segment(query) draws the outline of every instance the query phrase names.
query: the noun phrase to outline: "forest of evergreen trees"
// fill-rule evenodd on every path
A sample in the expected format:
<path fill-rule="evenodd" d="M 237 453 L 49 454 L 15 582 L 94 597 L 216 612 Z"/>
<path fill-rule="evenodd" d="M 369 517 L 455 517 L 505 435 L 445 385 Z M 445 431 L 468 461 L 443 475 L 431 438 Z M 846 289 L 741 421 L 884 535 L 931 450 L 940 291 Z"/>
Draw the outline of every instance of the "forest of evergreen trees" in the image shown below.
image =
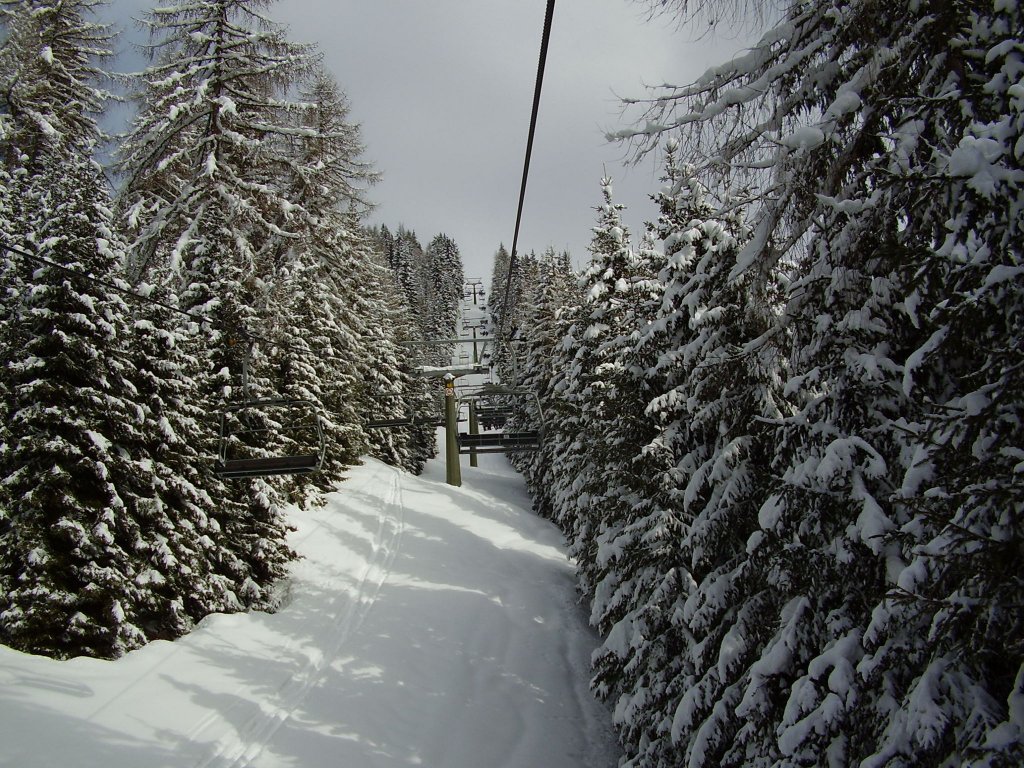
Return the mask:
<path fill-rule="evenodd" d="M 546 415 L 544 449 L 518 458 L 538 511 L 563 528 L 579 569 L 580 586 L 604 642 L 594 657 L 594 691 L 611 704 L 629 766 L 658 768 L 739 766 L 1018 766 L 1024 763 L 1024 295 L 1024 13 L 1017 2 L 823 0 L 793 3 L 757 45 L 688 86 L 659 88 L 636 106 L 639 128 L 619 134 L 641 156 L 656 151 L 663 161 L 663 184 L 654 197 L 660 213 L 633 241 L 609 179 L 603 180 L 589 267 L 578 277 L 554 252 L 522 259 L 511 297 L 503 296 L 509 254 L 499 251 L 491 302 L 517 332 L 504 352 L 504 371 L 541 394 Z M 651 5 L 674 12 L 721 11 L 717 3 L 673 0 Z"/>
<path fill-rule="evenodd" d="M 0 5 L 0 246 L 0 351 L 6 373 L 0 380 L 0 642 L 22 650 L 59 657 L 86 655 L 112 658 L 155 638 L 179 637 L 210 612 L 274 607 L 276 586 L 293 555 L 286 543 L 285 502 L 316 503 L 364 453 L 417 472 L 434 452 L 434 428 L 364 432 L 362 419 L 372 410 L 403 414 L 432 400 L 425 383 L 412 377 L 403 342 L 433 333 L 452 336 L 463 279 L 458 247 L 441 234 L 424 249 L 402 229 L 397 239 L 366 226 L 368 188 L 378 175 L 363 157 L 359 126 L 350 121 L 345 95 L 320 65 L 316 49 L 294 43 L 262 14 L 263 1 L 191 0 L 147 14 L 149 66 L 126 84 L 136 112 L 126 136 L 113 147 L 117 176 L 111 184 L 96 159 L 109 150 L 99 126 L 111 101 L 112 28 L 96 21 L 97 0 L 14 0 Z M 223 480 L 211 471 L 218 448 L 218 413 L 228 404 L 263 396 L 310 400 L 322 419 L 326 450 L 321 472 L 277 479 Z M 270 412 L 262 414 L 270 431 L 251 451 L 283 449 Z"/>

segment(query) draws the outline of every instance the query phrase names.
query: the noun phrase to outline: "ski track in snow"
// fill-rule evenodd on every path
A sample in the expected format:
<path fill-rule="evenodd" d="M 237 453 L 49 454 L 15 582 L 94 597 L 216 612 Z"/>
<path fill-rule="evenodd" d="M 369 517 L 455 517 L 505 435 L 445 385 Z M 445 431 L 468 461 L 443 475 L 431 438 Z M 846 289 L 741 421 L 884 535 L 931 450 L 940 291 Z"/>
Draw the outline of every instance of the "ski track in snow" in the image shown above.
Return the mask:
<path fill-rule="evenodd" d="M 15 768 L 73 765 L 77 768 L 364 768 L 607 768 L 619 758 L 608 713 L 588 692 L 589 657 L 597 642 L 575 597 L 574 575 L 555 527 L 532 514 L 522 481 L 501 457 L 481 456 L 481 469 L 464 468 L 463 488 L 446 486 L 442 461 L 432 461 L 418 478 L 371 460 L 350 472 L 350 477 L 321 509 L 292 511 L 296 530 L 289 541 L 303 557 L 293 565 L 290 595 L 280 612 L 209 616 L 185 639 L 156 642 L 113 662 L 81 658 L 61 663 L 0 648 L 0 766 Z"/>
<path fill-rule="evenodd" d="M 404 523 L 404 511 L 400 473 L 388 467 L 391 477 L 385 502 L 381 507 L 372 547 L 372 554 L 359 580 L 355 596 L 348 597 L 340 591 L 330 600 L 328 613 L 338 617 L 333 637 L 322 655 L 312 659 L 276 693 L 273 701 L 261 705 L 259 712 L 248 720 L 235 734 L 219 743 L 208 758 L 198 764 L 196 768 L 244 768 L 260 755 L 269 740 L 307 695 L 310 689 L 320 681 L 327 666 L 334 659 L 353 632 L 357 631 L 377 599 L 397 552 Z M 201 740 L 208 721 L 191 735 L 192 740 Z M 304 542 L 322 530 L 322 523 L 301 538 Z M 333 581 L 324 584 L 325 589 L 340 590 L 342 585 Z M 375 474 L 355 491 L 360 492 L 379 476 Z"/>

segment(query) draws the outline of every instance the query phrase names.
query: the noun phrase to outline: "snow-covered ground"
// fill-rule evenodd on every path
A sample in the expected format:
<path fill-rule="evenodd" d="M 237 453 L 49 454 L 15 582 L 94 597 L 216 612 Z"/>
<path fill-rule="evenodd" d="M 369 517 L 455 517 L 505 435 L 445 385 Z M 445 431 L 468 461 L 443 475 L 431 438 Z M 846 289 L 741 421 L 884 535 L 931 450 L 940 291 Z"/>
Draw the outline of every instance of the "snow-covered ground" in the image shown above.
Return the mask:
<path fill-rule="evenodd" d="M 304 558 L 295 563 L 285 606 L 278 613 L 209 616 L 191 635 L 174 642 L 155 642 L 114 662 L 81 658 L 63 662 L 24 655 L 0 646 L 0 765 L 123 768 L 273 766 L 282 768 L 427 766 L 431 768 L 600 768 L 616 764 L 618 755 L 607 711 L 594 701 L 587 688 L 589 655 L 597 643 L 575 601 L 573 574 L 555 527 L 531 514 L 523 485 L 501 456 L 481 456 L 479 470 L 463 466 L 463 488 L 445 486 L 443 464 L 434 460 L 419 479 L 372 460 L 357 468 L 324 508 L 293 512 L 293 545 Z"/>

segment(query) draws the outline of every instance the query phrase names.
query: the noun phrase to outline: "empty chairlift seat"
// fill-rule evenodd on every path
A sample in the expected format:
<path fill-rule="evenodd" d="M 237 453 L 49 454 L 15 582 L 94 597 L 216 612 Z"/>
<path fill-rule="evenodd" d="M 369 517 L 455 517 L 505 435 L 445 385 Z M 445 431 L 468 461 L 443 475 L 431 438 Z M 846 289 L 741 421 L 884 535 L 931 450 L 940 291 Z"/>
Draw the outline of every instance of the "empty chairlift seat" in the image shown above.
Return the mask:
<path fill-rule="evenodd" d="M 502 431 L 485 431 L 477 433 L 459 432 L 458 437 L 459 453 L 516 452 L 537 451 L 542 445 L 544 422 L 543 413 L 538 396 L 531 390 L 488 385 L 473 394 L 460 399 L 469 404 L 474 413 L 476 422 L 487 430 L 499 427 Z M 503 429 L 517 416 L 530 427 L 517 430 Z"/>
<path fill-rule="evenodd" d="M 485 402 L 481 402 L 476 405 L 476 416 L 479 424 L 486 430 L 504 427 L 508 421 L 514 414 L 513 410 L 511 406 L 489 404 Z"/>
<path fill-rule="evenodd" d="M 305 474 L 319 470 L 323 463 L 325 448 L 325 439 L 319 413 L 314 403 L 308 400 L 279 398 L 264 398 L 244 401 L 224 408 L 221 412 L 218 456 L 213 468 L 216 475 L 229 478 L 242 478 L 288 474 Z"/>
<path fill-rule="evenodd" d="M 401 395 L 392 393 L 378 395 L 372 398 L 369 407 L 371 414 L 362 424 L 363 430 L 383 430 L 419 427 L 432 427 L 443 426 L 442 408 L 439 402 L 425 402 L 416 399 L 414 394 Z"/>
<path fill-rule="evenodd" d="M 483 453 L 492 452 L 512 452 L 535 451 L 541 447 L 541 432 L 532 430 L 519 432 L 485 432 L 477 434 L 459 433 L 458 438 L 460 453 L 468 453 L 475 451 Z"/>

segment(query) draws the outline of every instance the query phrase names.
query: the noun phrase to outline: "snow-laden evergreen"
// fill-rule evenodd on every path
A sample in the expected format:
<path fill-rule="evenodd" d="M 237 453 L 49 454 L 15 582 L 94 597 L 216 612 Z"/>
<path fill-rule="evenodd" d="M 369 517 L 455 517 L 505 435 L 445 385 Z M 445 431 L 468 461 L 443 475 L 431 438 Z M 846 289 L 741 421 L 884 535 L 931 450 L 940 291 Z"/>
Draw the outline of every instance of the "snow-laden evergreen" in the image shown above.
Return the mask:
<path fill-rule="evenodd" d="M 294 204 L 285 185 L 293 180 L 274 173 L 282 146 L 296 132 L 292 112 L 313 107 L 286 97 L 314 67 L 313 50 L 287 40 L 283 28 L 263 16 L 268 0 L 198 0 L 156 9 L 145 16 L 152 64 L 144 71 L 136 98 L 141 109 L 119 150 L 120 165 L 128 180 L 121 200 L 129 224 L 136 233 L 134 271 L 139 275 L 164 262 L 185 276 L 185 309 L 196 307 L 210 314 L 245 319 L 247 299 L 254 299 L 269 273 L 265 248 L 279 238 L 293 235 L 291 209 Z M 244 291 L 220 291 L 220 284 L 229 280 L 238 284 Z M 242 276 L 252 272 L 257 279 L 242 285 Z M 217 331 L 229 334 L 238 330 L 227 325 Z"/>
<path fill-rule="evenodd" d="M 153 62 L 141 76 L 138 116 L 119 150 L 120 165 L 127 178 L 120 200 L 126 223 L 133 235 L 131 269 L 136 280 L 165 265 L 173 277 L 182 310 L 202 318 L 202 342 L 191 375 L 196 381 L 202 404 L 210 412 L 241 397 L 272 394 L 279 385 L 267 365 L 274 350 L 267 347 L 275 303 L 289 301 L 281 293 L 281 274 L 295 273 L 285 244 L 298 239 L 309 214 L 295 201 L 294 174 L 281 171 L 281 158 L 297 166 L 306 157 L 287 141 L 297 133 L 295 112 L 314 110 L 314 104 L 289 101 L 286 95 L 313 71 L 313 51 L 288 41 L 283 30 L 261 14 L 267 3 L 213 0 L 155 9 L 146 16 Z M 273 582 L 282 576 L 291 551 L 283 544 L 286 531 L 274 490 L 263 480 L 224 483 L 212 477 L 208 485 L 213 503 L 237 507 L 226 531 L 239 562 L 235 575 L 243 605 L 268 605 Z M 241 389 L 245 367 L 251 370 L 247 392 Z M 272 444 L 251 447 L 253 451 L 282 448 Z"/>
<path fill-rule="evenodd" d="M 425 339 L 427 332 L 428 314 L 425 301 L 426 293 L 426 284 L 424 280 L 424 251 L 415 233 L 407 230 L 400 225 L 393 236 L 386 226 L 381 226 L 379 238 L 380 245 L 388 266 L 391 270 L 417 325 L 421 330 L 421 334 Z"/>
<path fill-rule="evenodd" d="M 406 340 L 419 342 L 454 338 L 457 334 L 464 279 L 464 273 L 458 246 L 452 238 L 439 232 L 424 249 L 415 233 L 400 224 L 393 235 L 386 225 L 376 230 L 376 241 L 407 308 L 410 320 L 414 323 L 415 334 Z M 455 349 L 449 344 L 417 345 L 407 350 L 417 364 L 435 367 L 451 365 Z"/>
<path fill-rule="evenodd" d="M 572 316 L 571 308 L 578 303 L 573 272 L 560 269 L 553 248 L 544 253 L 542 264 L 547 274 L 541 281 L 535 296 L 531 300 L 530 319 L 524 345 L 527 351 L 522 378 L 515 383 L 536 393 L 543 403 L 565 403 L 553 397 L 555 389 L 561 377 L 559 368 L 561 361 L 557 347 L 568 327 L 565 322 Z M 525 476 L 529 487 L 534 489 L 534 507 L 539 514 L 552 519 L 555 509 L 550 494 L 561 475 L 556 468 L 560 453 L 560 438 L 564 431 L 564 424 L 569 417 L 568 409 L 563 406 L 551 413 L 545 413 L 544 436 L 540 450 L 536 452 L 509 456 L 513 463 Z M 536 430 L 540 425 L 533 423 L 523 423 L 526 415 L 517 415 L 512 422 L 516 430 Z"/>
<path fill-rule="evenodd" d="M 427 274 L 428 302 L 431 312 L 432 333 L 440 337 L 446 334 L 456 335 L 464 281 L 463 267 L 458 247 L 452 238 L 442 233 L 435 236 L 429 243 L 425 252 Z"/>
<path fill-rule="evenodd" d="M 453 338 L 457 336 L 464 277 L 460 253 L 455 241 L 443 234 L 438 234 L 430 242 L 424 252 L 424 278 L 427 338 Z M 450 362 L 455 350 L 451 347 L 442 347 L 438 352 L 446 355 L 443 362 Z"/>
<path fill-rule="evenodd" d="M 436 431 L 434 421 L 440 411 L 440 402 L 429 380 L 412 376 L 413 358 L 404 343 L 421 339 L 421 334 L 408 305 L 398 300 L 401 293 L 394 274 L 386 264 L 384 254 L 373 249 L 369 236 L 364 244 L 359 279 L 347 284 L 360 286 L 356 298 L 364 302 L 370 314 L 368 327 L 362 338 L 366 345 L 366 356 L 359 361 L 362 384 L 359 390 L 360 409 L 367 419 L 400 419 L 412 417 L 422 419 L 422 423 L 399 429 L 369 429 L 366 434 L 370 455 L 417 473 L 436 452 Z"/>
<path fill-rule="evenodd" d="M 2 487 L 9 523 L 0 540 L 0 635 L 5 643 L 32 652 L 54 655 L 117 655 L 146 641 L 137 616 L 145 597 L 146 585 L 137 579 L 134 547 L 142 534 L 121 493 L 138 471 L 127 448 L 138 443 L 142 414 L 134 402 L 133 374 L 127 353 L 127 308 L 118 293 L 67 273 L 63 268 L 111 282 L 118 279 L 121 255 L 111 247 L 109 202 L 103 200 L 99 171 L 91 160 L 41 154 L 35 159 L 40 170 L 17 187 L 24 245 L 55 264 L 21 264 L 27 278 L 14 321 L 21 347 L 10 350 L 11 406 Z"/>
<path fill-rule="evenodd" d="M 101 138 L 97 121 L 112 95 L 103 86 L 111 77 L 103 67 L 112 57 L 113 29 L 94 18 L 101 0 L 15 0 L 5 4 L 0 19 L 4 26 L 5 38 L 0 50 L 0 99 L 3 127 L 0 131 L 0 148 L 9 167 L 28 165 L 31 169 L 43 153 L 79 153 L 85 145 Z"/>
<path fill-rule="evenodd" d="M 142 410 L 141 442 L 135 446 L 139 468 L 127 505 L 129 512 L 147 532 L 137 543 L 136 552 L 141 561 L 138 579 L 148 586 L 147 600 L 139 618 L 147 636 L 166 639 L 182 635 L 209 613 L 236 610 L 241 606 L 234 574 L 237 559 L 223 535 L 228 516 L 236 510 L 213 504 L 206 468 L 210 457 L 202 452 L 210 444 L 208 419 L 201 406 L 195 382 L 190 376 L 198 341 L 184 316 L 172 310 L 175 298 L 157 284 L 139 285 L 140 294 L 155 301 L 132 308 L 128 347 L 136 366 L 134 375 L 135 401 Z"/>
<path fill-rule="evenodd" d="M 120 278 L 123 250 L 115 231 L 105 180 L 90 156 L 100 137 L 95 115 L 106 99 L 98 84 L 110 30 L 89 20 L 94 3 L 23 2 L 9 6 L 6 14 L 4 154 L 10 199 L 4 244 L 22 252 L 5 252 L 6 434 L 0 485 L 6 516 L 0 541 L 2 592 L 0 635 L 4 642 L 26 650 L 54 655 L 115 655 L 142 644 L 147 585 L 137 580 L 136 544 L 147 536 L 127 512 L 128 488 L 138 472 L 130 449 L 138 444 L 143 416 L 135 401 L 133 364 L 127 353 L 127 308 L 114 286 Z M 79 272 L 103 283 L 75 277 Z"/>
<path fill-rule="evenodd" d="M 624 566 L 644 588 L 643 597 L 611 631 L 609 666 L 622 665 L 627 673 L 618 688 L 617 716 L 627 736 L 643 746 L 633 764 L 673 764 L 729 746 L 735 727 L 694 727 L 712 710 L 725 711 L 743 667 L 736 662 L 756 646 L 755 636 L 766 617 L 758 604 L 758 586 L 744 570 L 746 536 L 757 526 L 753 512 L 764 484 L 766 440 L 752 432 L 760 418 L 777 416 L 760 358 L 743 355 L 744 345 L 761 334 L 768 324 L 767 306 L 749 276 L 732 277 L 730 273 L 747 233 L 739 216 L 716 217 L 705 188 L 678 159 L 676 145 L 668 142 L 664 188 L 656 195 L 660 216 L 649 232 L 649 243 L 660 242 L 665 252 L 647 246 L 661 267 L 653 295 L 658 303 L 632 352 L 651 392 L 646 411 L 656 434 L 643 449 L 657 490 L 645 519 L 638 519 L 634 536 L 646 557 L 625 558 Z"/>
<path fill-rule="evenodd" d="M 488 312 L 493 328 L 498 328 L 502 321 L 503 307 L 514 305 L 514 299 L 506 301 L 505 295 L 507 282 L 509 273 L 510 255 L 502 243 L 494 254 L 492 270 L 488 306 Z"/>
<path fill-rule="evenodd" d="M 278 375 L 275 390 L 281 394 L 310 402 L 321 416 L 327 446 L 323 471 L 293 479 L 291 491 L 294 498 L 315 497 L 330 490 L 341 480 L 343 469 L 357 462 L 365 447 L 354 399 L 348 396 L 359 384 L 358 360 L 368 353 L 360 338 L 366 323 L 365 310 L 352 301 L 362 259 L 357 249 L 359 218 L 369 208 L 365 189 L 378 178 L 364 159 L 360 127 L 350 121 L 348 101 L 330 76 L 319 71 L 302 94 L 309 106 L 295 112 L 297 123 L 294 133 L 280 137 L 281 176 L 288 191 L 295 238 L 281 238 L 274 259 L 273 287 L 268 303 L 275 340 L 279 342 L 272 361 Z"/>
<path fill-rule="evenodd" d="M 11 321 L 17 308 L 19 261 L 10 251 L 0 251 L 0 314 L 0 354 L 3 360 L 9 360 L 14 341 L 14 325 Z M 10 192 L 13 182 L 4 165 L 0 163 L 0 243 L 11 244 L 16 241 L 12 219 L 13 210 Z M 6 377 L 0 377 L 0 465 L 4 465 L 8 444 L 6 428 L 9 419 L 11 400 L 11 390 Z M 0 502 L 0 526 L 4 525 L 6 511 Z M 4 131 L 4 121 L 0 118 L 0 132 Z"/>

